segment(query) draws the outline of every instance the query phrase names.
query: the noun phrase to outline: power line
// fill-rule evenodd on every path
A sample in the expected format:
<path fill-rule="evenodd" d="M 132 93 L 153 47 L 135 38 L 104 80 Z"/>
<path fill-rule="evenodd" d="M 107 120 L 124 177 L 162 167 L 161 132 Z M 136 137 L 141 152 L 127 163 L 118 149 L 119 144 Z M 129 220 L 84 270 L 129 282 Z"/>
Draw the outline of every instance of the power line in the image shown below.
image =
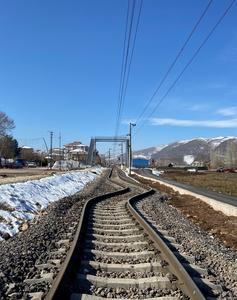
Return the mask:
<path fill-rule="evenodd" d="M 121 108 L 121 96 L 122 86 L 124 70 L 125 56 L 126 46 L 127 36 L 128 28 L 128 24 L 130 8 L 130 1 L 128 0 L 127 14 L 126 17 L 125 33 L 124 37 L 123 48 L 122 61 L 122 65 L 120 73 L 120 82 L 119 87 L 118 104 L 117 112 L 116 127 L 116 131 L 117 129 L 117 125 L 120 112 Z"/>
<path fill-rule="evenodd" d="M 193 55 L 182 70 L 179 74 L 178 76 L 171 85 L 167 91 L 156 105 L 152 111 L 139 127 L 135 133 L 136 134 L 144 125 L 147 119 L 149 119 L 155 112 L 162 102 L 163 102 L 170 92 L 175 86 L 184 73 L 187 69 L 192 63 L 195 59 L 199 53 L 200 51 L 209 39 L 214 32 L 218 26 L 222 21 L 229 11 L 235 2 L 237 0 L 233 0 L 228 6 L 223 13 L 211 30 L 200 45 Z"/>
<path fill-rule="evenodd" d="M 128 70 L 126 78 L 124 87 L 124 91 L 122 105 L 122 111 L 123 109 L 124 102 L 126 95 L 126 94 L 129 78 L 130 73 L 131 69 L 131 65 L 134 52 L 135 46 L 137 35 L 140 19 L 141 13 L 143 2 L 143 0 L 141 0 L 139 9 L 138 16 L 136 24 L 134 37 L 132 46 L 131 55 L 129 63 Z"/>
<path fill-rule="evenodd" d="M 134 13 L 135 5 L 135 1 L 133 1 L 132 8 L 132 12 L 130 17 L 130 4 L 129 6 L 130 1 L 128 0 L 128 9 L 126 26 L 125 33 L 125 38 L 124 42 L 123 55 L 121 71 L 120 84 L 118 100 L 118 107 L 116 124 L 115 135 L 116 137 L 118 129 L 120 117 L 121 113 L 122 103 L 123 92 L 124 80 L 127 70 L 126 71 L 127 65 L 127 60 L 129 51 L 131 34 L 131 27 Z M 130 18 L 130 22 L 128 22 L 129 16 Z"/>
<path fill-rule="evenodd" d="M 128 0 L 127 5 L 128 3 L 127 8 L 126 21 L 124 39 L 123 44 L 122 63 L 120 74 L 120 81 L 119 86 L 118 101 L 117 110 L 115 128 L 115 136 L 117 136 L 118 129 L 119 127 L 119 123 L 121 111 L 122 104 L 121 100 L 122 94 L 122 89 L 124 78 L 124 74 L 126 73 L 125 66 L 126 48 L 128 45 L 127 41 L 128 39 L 128 34 L 129 28 L 128 30 L 129 25 L 130 7 L 130 1 Z M 114 141 L 113 148 L 113 153 L 115 152 L 115 148 L 116 144 Z M 134 5 L 135 1 L 134 3 L 133 1 L 133 7 Z"/>
<path fill-rule="evenodd" d="M 117 135 L 120 119 L 122 107 L 123 98 L 124 82 L 127 71 L 127 67 L 128 57 L 130 45 L 131 36 L 133 21 L 135 6 L 136 0 L 134 0 L 132 6 L 130 19 L 129 28 L 128 27 L 128 22 L 127 23 L 126 21 L 125 38 L 125 43 L 126 45 L 123 50 L 122 71 L 122 75 L 120 78 L 120 82 L 119 95 L 118 104 L 117 119 L 116 123 L 115 136 Z M 129 0 L 128 1 L 128 11 L 127 16 L 130 15 L 129 6 Z M 127 17 L 127 22 L 128 20 L 128 18 Z"/>
<path fill-rule="evenodd" d="M 134 52 L 139 25 L 142 8 L 143 0 L 140 0 L 140 5 L 138 5 L 138 10 L 136 5 L 138 0 L 133 1 L 130 10 L 130 0 L 128 0 L 128 4 L 126 22 L 124 41 L 123 48 L 123 54 L 121 71 L 120 76 L 120 80 L 118 100 L 118 105 L 116 122 L 115 131 L 115 136 L 118 135 L 124 103 L 126 95 L 131 67 Z M 116 142 L 113 146 L 113 153 L 115 153 Z M 136 15 L 136 10 L 138 12 Z"/>
<path fill-rule="evenodd" d="M 192 29 L 181 48 L 180 49 L 177 54 L 175 58 L 164 75 L 155 91 L 152 95 L 151 97 L 146 104 L 142 111 L 138 117 L 136 121 L 137 124 L 141 118 L 147 110 L 151 103 L 154 98 L 158 92 L 168 76 L 176 64 L 176 63 L 180 57 L 190 40 L 201 22 L 207 12 L 213 1 L 214 0 L 210 0 L 199 18 Z"/>
<path fill-rule="evenodd" d="M 138 29 L 140 20 L 141 12 L 142 8 L 143 0 L 140 1 L 140 5 L 138 9 L 138 14 L 137 19 L 138 20 L 134 21 L 137 0 L 134 0 L 132 5 L 131 12 L 129 15 L 129 5 L 128 8 L 125 35 L 123 52 L 123 56 L 120 80 L 119 97 L 117 115 L 115 134 L 115 136 L 117 136 L 119 128 L 122 113 L 125 99 L 131 67 L 135 46 Z M 128 27 L 128 16 L 130 15 L 130 19 L 129 28 Z M 136 23 L 135 28 L 135 33 L 133 34 L 134 23 Z M 125 46 L 126 43 L 126 48 Z"/>

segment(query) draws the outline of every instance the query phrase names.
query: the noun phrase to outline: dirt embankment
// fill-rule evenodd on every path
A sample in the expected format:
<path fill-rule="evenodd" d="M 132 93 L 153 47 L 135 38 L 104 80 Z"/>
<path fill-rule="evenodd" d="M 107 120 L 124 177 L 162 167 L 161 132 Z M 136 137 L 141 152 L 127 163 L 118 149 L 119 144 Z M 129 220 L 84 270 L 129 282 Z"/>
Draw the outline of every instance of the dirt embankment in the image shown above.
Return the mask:
<path fill-rule="evenodd" d="M 191 220 L 194 223 L 198 225 L 203 229 L 209 232 L 213 235 L 217 237 L 227 246 L 233 248 L 237 250 L 237 217 L 229 217 L 223 214 L 222 212 L 216 211 L 210 206 L 204 202 L 197 198 L 189 195 L 182 195 L 175 191 L 171 188 L 154 181 L 143 178 L 136 175 L 132 175 L 136 180 L 162 192 L 167 193 L 170 199 L 170 204 L 178 209 L 183 212 L 185 216 Z"/>

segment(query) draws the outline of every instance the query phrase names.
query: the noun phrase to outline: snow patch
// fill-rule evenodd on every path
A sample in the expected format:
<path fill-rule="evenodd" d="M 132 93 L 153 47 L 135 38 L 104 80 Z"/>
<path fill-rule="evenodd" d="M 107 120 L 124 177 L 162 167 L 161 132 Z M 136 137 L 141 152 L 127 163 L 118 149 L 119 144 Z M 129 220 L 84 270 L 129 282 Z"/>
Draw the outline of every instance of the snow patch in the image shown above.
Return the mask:
<path fill-rule="evenodd" d="M 159 170 L 152 170 L 152 174 L 153 174 L 159 177 L 161 174 L 164 174 L 164 171 L 163 170 L 157 171 Z"/>
<path fill-rule="evenodd" d="M 43 178 L 39 180 L 34 180 L 20 183 L 0 185 L 0 232 L 9 234 L 12 236 L 18 232 L 20 224 L 25 220 L 31 220 L 41 209 L 45 209 L 49 204 L 62 198 L 68 196 L 70 196 L 80 191 L 86 184 L 95 179 L 98 175 L 102 173 L 102 168 L 93 168 L 88 171 L 74 171 L 63 174 Z M 4 209 L 5 205 L 9 207 L 9 209 Z M 1 204 L 4 204 L 2 208 L 1 210 Z"/>
<path fill-rule="evenodd" d="M 181 145 L 183 145 L 188 143 L 193 140 L 180 140 L 182 141 L 178 141 L 170 145 L 174 148 L 175 148 Z"/>
<path fill-rule="evenodd" d="M 210 138 L 206 138 L 200 137 L 192 139 L 186 140 L 184 140 L 178 141 L 170 145 L 174 148 L 179 146 L 183 144 L 183 145 L 196 140 L 200 140 L 211 144 L 212 148 L 216 148 L 217 147 L 222 143 L 228 140 L 235 139 L 237 138 L 233 136 L 223 137 L 224 136 L 220 136 L 218 137 Z"/>
<path fill-rule="evenodd" d="M 194 162 L 195 158 L 193 155 L 184 155 L 183 159 L 185 163 L 188 163 L 186 164 L 190 165 Z"/>
<path fill-rule="evenodd" d="M 168 146 L 169 145 L 161 145 L 159 146 L 158 146 L 154 149 L 157 149 L 153 152 L 155 153 L 160 151 Z"/>
<path fill-rule="evenodd" d="M 61 161 L 56 161 L 53 166 L 52 168 L 55 169 L 60 169 L 66 171 L 75 169 L 79 167 L 80 165 L 81 164 L 77 161 L 69 160 L 59 160 Z"/>
<path fill-rule="evenodd" d="M 136 159 L 136 158 L 139 159 L 147 159 L 147 156 L 140 154 L 136 155 L 133 155 L 133 158 Z"/>
<path fill-rule="evenodd" d="M 230 136 L 228 137 L 219 137 L 208 139 L 208 140 L 211 144 L 212 148 L 214 148 L 214 149 L 220 145 L 222 143 L 228 140 L 235 139 L 236 139 L 236 137 Z"/>

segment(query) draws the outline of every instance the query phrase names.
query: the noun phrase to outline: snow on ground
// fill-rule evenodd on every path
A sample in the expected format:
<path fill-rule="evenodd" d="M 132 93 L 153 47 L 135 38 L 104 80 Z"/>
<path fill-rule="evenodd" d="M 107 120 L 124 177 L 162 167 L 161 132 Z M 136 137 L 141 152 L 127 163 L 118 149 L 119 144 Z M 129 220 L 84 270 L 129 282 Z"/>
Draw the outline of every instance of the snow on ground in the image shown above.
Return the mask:
<path fill-rule="evenodd" d="M 77 161 L 69 160 L 59 160 L 61 161 L 56 161 L 53 166 L 52 169 L 59 169 L 64 170 L 66 171 L 75 169 L 79 167 L 80 165 L 81 164 Z"/>
<path fill-rule="evenodd" d="M 9 234 L 12 236 L 18 232 L 20 224 L 24 221 L 33 219 L 36 214 L 41 210 L 46 208 L 50 203 L 58 200 L 64 197 L 72 195 L 78 192 L 89 182 L 95 179 L 102 172 L 102 168 L 94 168 L 87 171 L 73 171 L 63 174 L 43 178 L 39 180 L 33 180 L 21 183 L 9 184 L 0 185 L 0 232 Z"/>
<path fill-rule="evenodd" d="M 164 171 L 163 170 L 157 171 L 159 170 L 152 170 L 152 174 L 156 175 L 157 176 L 161 176 L 159 175 L 164 174 Z"/>
<path fill-rule="evenodd" d="M 193 155 L 184 155 L 183 160 L 183 161 L 189 165 L 190 165 L 194 162 L 195 158 Z"/>

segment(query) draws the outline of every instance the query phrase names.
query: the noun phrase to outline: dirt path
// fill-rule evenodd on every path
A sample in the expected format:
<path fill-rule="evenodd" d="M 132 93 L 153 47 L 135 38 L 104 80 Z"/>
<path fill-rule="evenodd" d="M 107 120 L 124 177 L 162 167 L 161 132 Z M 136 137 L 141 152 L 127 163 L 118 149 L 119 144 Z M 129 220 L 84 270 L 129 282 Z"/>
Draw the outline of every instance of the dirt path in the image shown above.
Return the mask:
<path fill-rule="evenodd" d="M 22 169 L 0 169 L 0 185 L 5 184 L 15 183 L 28 181 L 29 180 L 35 180 L 50 176 L 56 173 L 58 173 L 58 171 L 46 169 L 46 168 L 26 168 Z"/>

